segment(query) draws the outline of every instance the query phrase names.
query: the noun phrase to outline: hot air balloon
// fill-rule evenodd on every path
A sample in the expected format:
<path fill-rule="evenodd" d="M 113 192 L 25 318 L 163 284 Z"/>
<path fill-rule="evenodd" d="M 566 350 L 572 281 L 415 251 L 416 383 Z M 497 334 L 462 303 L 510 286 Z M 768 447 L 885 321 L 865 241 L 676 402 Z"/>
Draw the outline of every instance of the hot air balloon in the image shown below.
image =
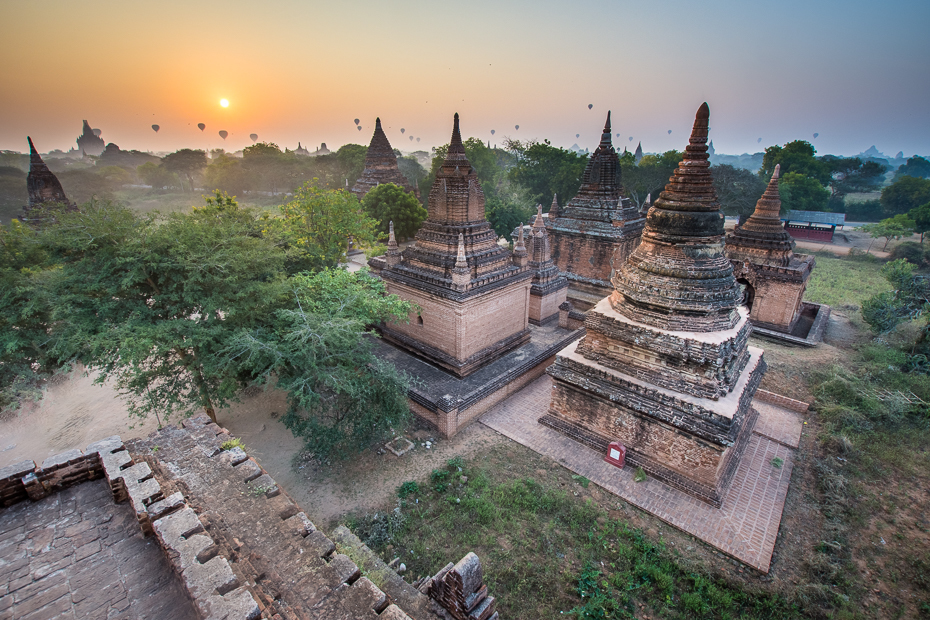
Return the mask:
<path fill-rule="evenodd" d="M 203 132 L 206 126 L 204 123 L 198 123 L 197 127 Z"/>
<path fill-rule="evenodd" d="M 757 139 L 757 143 L 761 143 L 762 139 L 761 137 Z"/>
<path fill-rule="evenodd" d="M 357 117 L 355 120 L 354 118 L 354 123 L 357 125 L 359 125 L 360 120 Z"/>
<path fill-rule="evenodd" d="M 102 130 L 98 128 L 96 128 L 92 130 L 95 136 L 99 137 L 102 133 Z"/>
<path fill-rule="evenodd" d="M 629 138 L 630 143 L 632 141 L 633 139 L 633 138 L 631 135 Z"/>
<path fill-rule="evenodd" d="M 593 104 L 588 104 L 588 108 L 589 110 L 593 108 Z"/>
<path fill-rule="evenodd" d="M 576 139 L 579 138 L 580 138 L 580 134 L 576 134 Z"/>
<path fill-rule="evenodd" d="M 225 140 L 227 137 L 228 136 L 228 132 L 225 130 L 221 130 L 218 132 L 221 138 Z"/>
<path fill-rule="evenodd" d="M 816 139 L 819 135 L 819 133 L 814 133 L 812 137 Z"/>
<path fill-rule="evenodd" d="M 618 132 L 616 135 L 617 139 L 618 137 L 619 139 L 620 135 Z"/>
<path fill-rule="evenodd" d="M 416 140 L 419 144 L 420 140 L 420 138 L 418 138 L 420 137 L 416 138 Z"/>
<path fill-rule="evenodd" d="M 414 140 L 414 136 L 411 136 L 409 137 L 411 142 L 412 141 Z"/>
<path fill-rule="evenodd" d="M 492 129 L 490 132 L 492 136 L 493 135 L 495 134 L 495 130 Z"/>
<path fill-rule="evenodd" d="M 156 124 L 154 124 L 150 127 L 152 127 L 153 131 L 158 132 L 160 128 L 160 126 Z"/>
<path fill-rule="evenodd" d="M 361 132 L 362 128 L 360 125 L 357 128 L 359 132 L 360 130 Z"/>
<path fill-rule="evenodd" d="M 672 132 L 672 130 L 668 130 L 668 131 L 669 136 Z"/>
<path fill-rule="evenodd" d="M 254 133 L 253 133 L 248 137 L 254 142 L 256 142 L 258 138 L 258 135 Z"/>
<path fill-rule="evenodd" d="M 405 128 L 401 128 L 400 130 L 403 135 L 405 132 Z"/>
<path fill-rule="evenodd" d="M 515 130 L 519 130 L 519 125 L 515 125 Z"/>

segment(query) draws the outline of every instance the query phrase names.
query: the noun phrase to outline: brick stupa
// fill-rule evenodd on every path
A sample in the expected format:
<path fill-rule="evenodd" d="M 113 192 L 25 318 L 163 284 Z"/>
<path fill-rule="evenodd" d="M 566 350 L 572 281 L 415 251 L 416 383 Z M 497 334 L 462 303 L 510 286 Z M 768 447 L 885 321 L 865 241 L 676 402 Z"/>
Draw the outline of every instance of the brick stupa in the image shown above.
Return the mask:
<path fill-rule="evenodd" d="M 401 187 L 408 192 L 417 194 L 405 176 L 400 172 L 397 162 L 397 158 L 389 141 L 382 129 L 380 118 L 377 118 L 374 132 L 366 154 L 365 165 L 362 175 L 350 190 L 360 200 L 375 187 L 383 183 L 393 183 Z"/>
<path fill-rule="evenodd" d="M 631 201 L 623 196 L 619 158 L 612 144 L 610 116 L 609 112 L 599 145 L 588 161 L 578 194 L 549 217 L 549 231 L 552 247 L 552 258 L 562 274 L 570 283 L 569 296 L 587 306 L 608 295 L 612 290 L 610 279 L 613 266 L 620 266 L 638 244 L 645 220 Z"/>
<path fill-rule="evenodd" d="M 790 333 L 798 321 L 806 285 L 815 264 L 814 256 L 793 254 L 795 242 L 784 228 L 780 219 L 781 204 L 778 186 L 780 166 L 776 166 L 774 173 L 752 216 L 743 224 L 726 237 L 726 252 L 733 266 L 735 277 L 747 287 L 745 301 L 750 310 L 750 319 L 755 326 Z"/>
<path fill-rule="evenodd" d="M 665 482 L 719 507 L 747 443 L 758 415 L 750 403 L 766 368 L 762 350 L 747 345 L 751 329 L 746 308 L 740 305 L 741 293 L 724 250 L 724 230 L 706 153 L 709 113 L 706 102 L 698 111 L 689 145 L 671 180 L 649 211 L 641 242 L 612 280 L 616 290 L 587 313 L 585 338 L 563 349 L 547 372 L 555 379 L 550 409 L 540 422 L 607 455 L 609 442 L 618 442 L 626 448 L 626 462 Z"/>
<path fill-rule="evenodd" d="M 542 213 L 542 207 L 538 204 L 536 217 L 531 229 L 530 242 L 527 248 L 528 266 L 533 273 L 533 277 L 530 291 L 529 322 L 535 325 L 542 325 L 554 320 L 558 320 L 560 305 L 565 302 L 569 283 L 560 273 L 551 256 L 550 242 Z M 557 208 L 555 198 L 552 205 Z"/>
<path fill-rule="evenodd" d="M 63 206 L 71 212 L 78 208 L 68 200 L 60 182 L 47 166 L 37 151 L 30 137 L 27 137 L 30 149 L 30 167 L 27 179 L 28 205 L 23 208 L 23 219 L 33 224 L 38 224 L 47 219 L 48 215 L 46 211 L 48 207 L 58 207 Z"/>
<path fill-rule="evenodd" d="M 420 310 L 407 324 L 391 323 L 383 327 L 383 338 L 436 364 L 462 378 L 529 340 L 528 318 L 529 292 L 533 272 L 528 268 L 525 250 L 522 258 L 501 248 L 485 214 L 485 198 L 475 170 L 467 160 L 459 128 L 459 118 L 457 113 L 448 152 L 430 191 L 428 202 L 428 217 L 416 235 L 414 244 L 400 253 L 394 240 L 386 256 L 372 259 L 371 264 L 386 282 L 389 292 L 416 303 Z"/>

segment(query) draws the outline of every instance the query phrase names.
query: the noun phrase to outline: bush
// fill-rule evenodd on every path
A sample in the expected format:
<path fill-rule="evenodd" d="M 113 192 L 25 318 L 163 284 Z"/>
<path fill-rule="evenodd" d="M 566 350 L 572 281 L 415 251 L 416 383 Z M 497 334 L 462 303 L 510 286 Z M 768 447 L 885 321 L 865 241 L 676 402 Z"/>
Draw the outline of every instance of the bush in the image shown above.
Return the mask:
<path fill-rule="evenodd" d="M 397 490 L 398 497 L 403 499 L 411 495 L 418 494 L 420 491 L 418 484 L 414 481 L 407 481 L 402 484 Z"/>
<path fill-rule="evenodd" d="M 925 256 L 923 248 L 919 243 L 911 241 L 906 241 L 893 248 L 890 254 L 890 260 L 903 259 L 914 265 L 919 266 L 924 262 Z"/>

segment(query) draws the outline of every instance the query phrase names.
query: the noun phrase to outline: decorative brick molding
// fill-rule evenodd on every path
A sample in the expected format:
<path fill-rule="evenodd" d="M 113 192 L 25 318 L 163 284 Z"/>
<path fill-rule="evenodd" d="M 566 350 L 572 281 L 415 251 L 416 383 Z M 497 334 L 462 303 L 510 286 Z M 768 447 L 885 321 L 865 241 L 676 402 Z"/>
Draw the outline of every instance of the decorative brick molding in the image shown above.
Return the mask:
<path fill-rule="evenodd" d="M 483 575 L 480 560 L 475 554 L 470 552 L 456 564 L 449 563 L 433 577 L 420 587 L 456 620 L 498 620 L 499 616 L 496 610 L 496 599 L 488 595 L 487 588 L 483 581 Z"/>
<path fill-rule="evenodd" d="M 810 406 L 810 404 L 767 391 L 759 388 L 754 395 L 760 401 L 780 406 L 786 409 L 800 413 L 806 413 Z"/>

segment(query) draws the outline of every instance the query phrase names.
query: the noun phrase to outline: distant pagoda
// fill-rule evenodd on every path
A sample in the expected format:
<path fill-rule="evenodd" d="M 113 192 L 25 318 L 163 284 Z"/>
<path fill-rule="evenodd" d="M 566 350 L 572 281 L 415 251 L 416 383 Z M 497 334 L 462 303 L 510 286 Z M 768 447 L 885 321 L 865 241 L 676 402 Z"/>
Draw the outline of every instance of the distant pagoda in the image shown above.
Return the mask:
<path fill-rule="evenodd" d="M 30 167 L 27 179 L 28 205 L 23 208 L 23 220 L 36 225 L 40 224 L 48 218 L 48 207 L 64 207 L 71 212 L 77 210 L 77 206 L 69 201 L 58 179 L 50 170 L 37 151 L 30 137 L 27 137 L 30 150 Z"/>
<path fill-rule="evenodd" d="M 304 147 L 303 148 L 301 144 L 299 141 L 297 149 L 294 150 L 295 155 L 300 156 L 310 156 L 310 151 Z"/>
<path fill-rule="evenodd" d="M 376 118 L 375 129 L 366 154 L 365 165 L 362 175 L 357 181 L 351 190 L 360 200 L 377 185 L 384 183 L 393 183 L 401 187 L 408 192 L 418 194 L 398 168 L 397 158 L 389 141 L 382 129 L 380 118 Z"/>
<path fill-rule="evenodd" d="M 96 132 L 91 128 L 87 120 L 83 120 L 83 127 L 82 134 L 76 140 L 78 148 L 88 155 L 98 156 L 104 151 L 105 147 L 104 140 L 98 136 Z"/>
<path fill-rule="evenodd" d="M 612 291 L 610 280 L 613 265 L 620 266 L 638 244 L 645 220 L 631 201 L 623 196 L 619 158 L 611 140 L 610 112 L 609 111 L 600 143 L 588 161 L 578 194 L 558 210 L 554 217 L 550 211 L 548 227 L 552 245 L 552 256 L 562 275 L 568 279 L 571 286 L 569 297 L 587 299 L 589 306 Z"/>
<path fill-rule="evenodd" d="M 784 228 L 780 218 L 781 203 L 778 186 L 779 182 L 780 165 L 776 165 L 773 175 L 763 195 L 758 201 L 754 212 L 744 224 L 738 226 L 726 238 L 726 252 L 733 266 L 735 276 L 746 288 L 745 301 L 750 310 L 750 319 L 755 326 L 783 332 L 791 332 L 799 318 L 806 285 L 815 264 L 814 256 L 794 254 L 795 241 Z"/>
<path fill-rule="evenodd" d="M 724 253 L 724 230 L 707 157 L 709 110 L 706 103 L 698 109 L 691 138 L 678 168 L 649 212 L 641 242 L 612 278 L 616 290 L 587 313 L 585 338 L 563 349 L 547 371 L 554 379 L 551 407 L 540 422 L 606 454 L 610 443 L 617 442 L 626 448 L 626 462 L 717 507 L 721 504 L 759 414 L 750 405 L 766 367 L 761 349 L 748 346 L 751 325 L 729 260 Z"/>
<path fill-rule="evenodd" d="M 528 316 L 529 292 L 533 273 L 528 267 L 526 250 L 519 256 L 501 248 L 485 214 L 485 199 L 475 170 L 466 157 L 456 113 L 449 149 L 430 191 L 428 202 L 428 217 L 416 235 L 414 244 L 401 253 L 392 237 L 387 255 L 373 259 L 370 263 L 386 282 L 388 291 L 417 304 L 420 310 L 408 323 L 390 323 L 383 328 L 384 338 L 462 377 L 529 341 Z M 381 129 L 378 125 L 372 144 L 376 144 Z"/>

